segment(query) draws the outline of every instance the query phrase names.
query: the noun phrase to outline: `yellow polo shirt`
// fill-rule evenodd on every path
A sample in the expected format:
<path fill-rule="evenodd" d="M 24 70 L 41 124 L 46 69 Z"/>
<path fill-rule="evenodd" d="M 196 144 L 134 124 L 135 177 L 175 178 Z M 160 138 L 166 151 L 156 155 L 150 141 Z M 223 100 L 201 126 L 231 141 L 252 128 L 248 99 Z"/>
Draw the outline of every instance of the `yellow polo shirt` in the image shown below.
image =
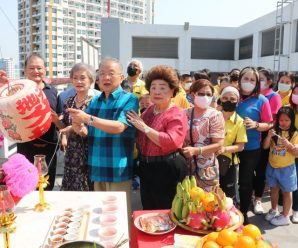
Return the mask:
<path fill-rule="evenodd" d="M 236 143 L 245 143 L 247 142 L 247 138 L 246 129 L 243 123 L 243 120 L 235 111 L 231 117 L 225 121 L 225 129 L 224 146 L 230 146 Z M 229 152 L 222 154 L 232 159 L 232 153 Z M 235 155 L 234 162 L 235 164 L 239 164 L 239 160 Z"/>
<path fill-rule="evenodd" d="M 183 109 L 186 109 L 190 107 L 190 104 L 186 98 L 179 94 L 175 94 L 177 95 L 173 98 L 172 99 L 172 103 L 173 103 L 177 106 Z"/>
<path fill-rule="evenodd" d="M 282 97 L 280 94 L 281 98 L 282 106 L 286 106 L 290 105 L 290 98 L 292 91 L 291 89 L 288 94 L 287 96 L 286 94 L 286 96 L 282 98 Z M 279 93 L 279 91 L 276 92 Z"/>
<path fill-rule="evenodd" d="M 296 157 L 287 150 L 284 146 L 280 144 L 279 139 L 277 139 L 277 144 L 275 144 L 273 140 L 271 140 L 270 145 L 269 161 L 270 165 L 274 168 L 284 168 L 289 166 L 295 163 L 295 159 Z M 298 144 L 298 133 L 296 130 L 290 141 L 293 145 Z M 289 136 L 288 131 L 282 131 L 281 137 L 285 138 Z"/>
<path fill-rule="evenodd" d="M 145 87 L 145 82 L 139 79 L 138 78 L 137 82 L 132 85 L 133 87 L 133 91 L 131 92 L 139 98 L 144 95 L 147 94 L 148 94 L 148 92 Z"/>

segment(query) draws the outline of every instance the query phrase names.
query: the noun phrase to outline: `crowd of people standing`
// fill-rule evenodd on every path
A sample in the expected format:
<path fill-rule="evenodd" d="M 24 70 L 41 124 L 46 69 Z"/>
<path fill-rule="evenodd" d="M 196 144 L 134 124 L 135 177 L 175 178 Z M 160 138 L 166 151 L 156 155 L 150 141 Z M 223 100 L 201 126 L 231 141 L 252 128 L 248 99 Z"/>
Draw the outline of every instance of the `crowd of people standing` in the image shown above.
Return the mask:
<path fill-rule="evenodd" d="M 51 105 L 53 123 L 50 130 L 42 137 L 26 143 L 18 144 L 18 151 L 32 161 L 35 154 L 45 154 L 52 164 L 50 171 L 51 184 L 49 189 L 52 189 L 55 177 L 56 160 L 51 159 L 55 154 L 55 142 L 60 142 L 61 147 L 65 152 L 65 166 L 61 190 L 104 191 L 125 191 L 127 195 L 128 215 L 131 216 L 131 192 L 133 175 L 137 174 L 140 179 L 141 201 L 144 209 L 169 209 L 175 194 L 177 183 L 187 175 L 195 175 L 199 186 L 210 192 L 218 184 L 228 196 L 237 201 L 237 193 L 239 192 L 240 207 L 246 225 L 249 221 L 247 215 L 252 202 L 254 214 L 263 214 L 262 199 L 266 184 L 270 187 L 272 207 L 264 218 L 276 226 L 289 224 L 292 206 L 292 222 L 298 223 L 297 161 L 298 151 L 298 88 L 291 72 L 280 72 L 274 91 L 273 74 L 270 69 L 249 67 L 234 69 L 227 73 L 219 73 L 215 84 L 211 83 L 210 71 L 206 69 L 190 74 L 180 74 L 170 66 L 158 65 L 151 68 L 141 81 L 143 70 L 142 62 L 133 59 L 127 66 L 127 77 L 124 76 L 122 66 L 116 58 L 106 58 L 101 61 L 97 73 L 88 65 L 82 63 L 74 65 L 70 73 L 73 88 L 67 98 L 62 100 L 53 87 L 45 83 L 45 65 L 43 60 L 38 54 L 32 54 L 27 58 L 24 70 L 27 78 L 34 81 L 45 93 Z M 7 80 L 5 72 L 0 71 L 0 82 L 4 84 Z M 90 90 L 97 77 L 99 91 Z M 282 211 L 278 207 L 278 203 L 283 206 Z M 61 133 L 58 137 L 56 130 Z"/>

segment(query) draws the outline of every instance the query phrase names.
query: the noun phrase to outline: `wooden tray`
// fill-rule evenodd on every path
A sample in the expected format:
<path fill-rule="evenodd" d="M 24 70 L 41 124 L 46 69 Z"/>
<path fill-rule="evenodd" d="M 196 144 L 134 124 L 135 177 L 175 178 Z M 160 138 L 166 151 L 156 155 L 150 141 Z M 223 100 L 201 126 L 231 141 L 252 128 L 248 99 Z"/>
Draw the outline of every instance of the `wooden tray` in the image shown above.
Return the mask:
<path fill-rule="evenodd" d="M 80 223 L 79 231 L 76 240 L 86 240 L 86 238 L 88 227 L 90 212 L 88 211 L 83 211 Z M 41 247 L 42 248 L 49 248 L 53 247 L 49 244 L 49 240 L 51 236 L 51 233 L 54 229 L 56 222 L 59 218 L 61 216 L 55 216 L 53 219 L 53 220 L 48 231 L 43 244 Z M 63 244 L 68 242 L 64 241 Z"/>
<path fill-rule="evenodd" d="M 215 231 L 213 230 L 205 230 L 195 229 L 186 225 L 182 223 L 176 218 L 175 214 L 171 211 L 170 212 L 170 217 L 173 222 L 178 226 L 184 229 L 198 234 L 205 235 L 209 234 L 210 233 Z M 242 213 L 237 209 L 236 211 L 240 218 L 239 222 L 235 225 L 228 228 L 228 229 L 232 230 L 236 230 L 238 228 L 242 225 L 244 220 L 243 217 Z"/>

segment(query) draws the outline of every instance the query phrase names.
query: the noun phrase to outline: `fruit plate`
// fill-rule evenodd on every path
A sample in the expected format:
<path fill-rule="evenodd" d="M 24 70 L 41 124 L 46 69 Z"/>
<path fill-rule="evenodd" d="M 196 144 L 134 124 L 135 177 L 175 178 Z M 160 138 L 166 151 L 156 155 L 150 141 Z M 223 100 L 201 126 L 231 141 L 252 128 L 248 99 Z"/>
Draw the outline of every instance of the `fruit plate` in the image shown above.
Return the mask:
<path fill-rule="evenodd" d="M 170 217 L 175 224 L 183 229 L 199 234 L 204 235 L 206 235 L 214 231 L 215 230 L 205 230 L 195 229 L 186 225 L 182 223 L 176 218 L 175 214 L 171 211 L 170 213 Z M 228 229 L 233 230 L 235 230 L 239 228 L 243 223 L 243 216 L 241 212 L 237 209 L 236 208 L 236 213 L 237 213 L 239 217 L 239 221 L 238 223 L 234 225 L 229 227 Z"/>
<path fill-rule="evenodd" d="M 171 221 L 171 219 L 168 214 L 158 213 L 148 213 L 139 216 L 135 218 L 134 223 L 135 227 L 139 230 L 145 233 L 152 235 L 160 235 L 171 232 L 173 230 L 176 228 L 176 224 L 175 223 Z M 168 217 L 168 221 L 169 228 L 165 230 L 152 232 L 145 229 L 141 226 L 140 222 L 141 218 L 145 218 L 156 217 L 154 216 Z"/>

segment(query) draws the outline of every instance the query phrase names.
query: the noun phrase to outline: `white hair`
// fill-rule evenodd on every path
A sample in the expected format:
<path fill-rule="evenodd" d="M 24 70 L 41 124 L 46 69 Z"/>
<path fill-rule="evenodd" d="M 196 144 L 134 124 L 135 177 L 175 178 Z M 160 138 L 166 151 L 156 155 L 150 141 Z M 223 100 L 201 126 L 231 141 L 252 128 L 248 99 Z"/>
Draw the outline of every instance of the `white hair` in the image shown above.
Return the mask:
<path fill-rule="evenodd" d="M 140 72 L 141 75 L 143 71 L 143 66 L 141 61 L 136 59 L 132 59 L 128 64 L 129 65 L 132 63 L 134 63 L 138 65 Z"/>

